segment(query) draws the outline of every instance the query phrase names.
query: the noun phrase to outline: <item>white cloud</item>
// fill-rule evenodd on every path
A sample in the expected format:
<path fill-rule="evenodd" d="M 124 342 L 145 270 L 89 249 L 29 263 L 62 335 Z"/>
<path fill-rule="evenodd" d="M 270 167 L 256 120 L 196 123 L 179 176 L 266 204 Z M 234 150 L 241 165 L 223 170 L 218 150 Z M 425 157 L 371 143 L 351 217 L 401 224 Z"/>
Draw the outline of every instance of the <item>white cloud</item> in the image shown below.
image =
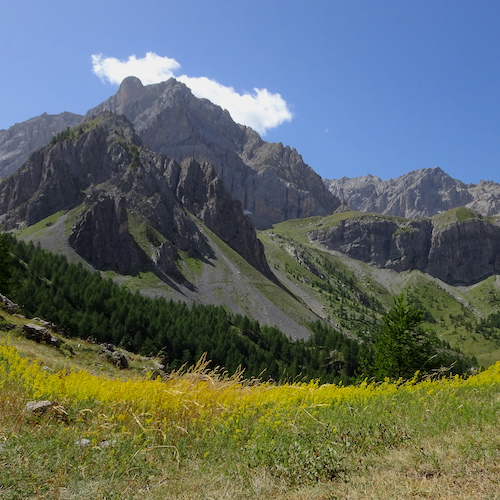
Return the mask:
<path fill-rule="evenodd" d="M 173 76 L 173 71 L 180 68 L 180 64 L 174 59 L 159 56 L 152 52 L 148 52 L 144 58 L 138 58 L 134 55 L 130 56 L 125 62 L 112 57 L 105 57 L 101 54 L 96 54 L 92 55 L 93 72 L 103 81 L 108 81 L 113 84 L 120 84 L 127 76 L 135 76 L 141 80 L 143 84 L 151 84 L 166 80 Z"/>
<path fill-rule="evenodd" d="M 225 86 L 215 81 L 205 77 L 191 77 L 184 75 L 175 77 L 174 71 L 180 69 L 180 64 L 174 59 L 159 56 L 149 51 L 144 58 L 138 58 L 131 56 L 125 61 L 101 55 L 92 55 L 93 72 L 103 81 L 107 81 L 113 84 L 120 84 L 123 79 L 129 76 L 135 76 L 141 80 L 143 84 L 157 83 L 173 77 L 187 85 L 198 98 L 205 98 L 227 110 L 236 122 L 249 126 L 261 134 L 265 134 L 268 129 L 273 128 L 285 122 L 290 122 L 293 116 L 286 102 L 279 93 L 270 93 L 267 89 L 254 88 L 252 93 L 238 93 L 234 88 Z"/>

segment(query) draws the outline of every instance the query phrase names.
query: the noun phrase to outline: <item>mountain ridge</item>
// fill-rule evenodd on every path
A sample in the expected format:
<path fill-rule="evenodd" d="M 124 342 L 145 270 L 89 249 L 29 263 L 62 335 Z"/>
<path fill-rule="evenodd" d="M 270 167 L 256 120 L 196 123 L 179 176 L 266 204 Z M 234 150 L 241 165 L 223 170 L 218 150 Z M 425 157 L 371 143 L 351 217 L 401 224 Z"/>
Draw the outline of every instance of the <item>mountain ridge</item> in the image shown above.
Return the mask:
<path fill-rule="evenodd" d="M 439 167 L 415 170 L 394 179 L 383 180 L 379 177 L 370 175 L 354 178 L 322 179 L 306 164 L 295 149 L 280 143 L 268 143 L 250 128 L 235 123 L 227 111 L 205 99 L 197 99 L 185 85 L 173 79 L 153 85 L 144 85 L 136 77 L 129 77 L 124 80 L 115 94 L 87 112 L 86 119 L 105 109 L 124 114 L 129 118 L 146 146 L 179 161 L 192 156 L 198 161 L 211 163 L 233 197 L 240 200 L 246 213 L 250 215 L 259 229 L 287 219 L 330 214 L 338 208 L 341 200 L 355 210 L 407 217 L 430 216 L 460 206 L 465 206 L 484 215 L 500 214 L 500 183 L 482 180 L 477 184 L 466 184 L 448 175 Z M 46 145 L 56 134 L 83 121 L 83 116 L 65 112 L 58 115 L 42 114 L 0 132 L 0 177 L 5 177 L 14 172 L 33 151 Z"/>
<path fill-rule="evenodd" d="M 457 208 L 430 218 L 409 219 L 386 215 L 359 213 L 346 214 L 342 217 L 333 218 L 334 222 L 326 221 L 307 233 L 309 239 L 331 250 L 337 251 L 350 257 L 379 267 L 401 272 L 419 270 L 452 285 L 470 285 L 481 281 L 489 276 L 500 273 L 500 217 L 484 217 L 467 208 Z"/>
<path fill-rule="evenodd" d="M 366 212 L 372 212 L 409 218 L 428 217 L 462 206 L 469 208 L 485 216 L 500 214 L 500 184 L 490 181 L 481 181 L 477 184 L 466 184 L 451 177 L 439 167 L 414 170 L 394 179 L 383 180 L 376 176 L 369 175 L 353 178 L 343 177 L 339 179 L 323 180 L 329 190 L 355 211 Z"/>
<path fill-rule="evenodd" d="M 50 115 L 46 113 L 29 119 L 23 122 L 15 124 L 6 130 L 0 130 L 0 178 L 6 177 L 16 171 L 28 157 L 30 153 L 48 144 L 54 135 L 69 127 L 75 126 L 82 121 L 84 117 L 80 115 L 68 112 L 64 112 L 56 115 Z"/>

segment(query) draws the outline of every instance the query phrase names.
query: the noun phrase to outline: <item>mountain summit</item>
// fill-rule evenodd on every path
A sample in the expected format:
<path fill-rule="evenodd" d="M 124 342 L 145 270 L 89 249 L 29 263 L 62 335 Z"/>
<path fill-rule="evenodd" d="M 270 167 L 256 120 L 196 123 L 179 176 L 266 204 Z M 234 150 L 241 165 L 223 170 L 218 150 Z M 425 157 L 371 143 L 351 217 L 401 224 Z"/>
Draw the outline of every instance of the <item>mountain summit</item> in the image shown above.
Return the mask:
<path fill-rule="evenodd" d="M 233 197 L 241 201 L 245 210 L 258 226 L 266 226 L 276 222 L 315 215 L 327 215 L 335 210 L 340 204 L 339 200 L 326 189 L 321 178 L 306 164 L 296 150 L 278 143 L 264 142 L 257 133 L 250 128 L 234 122 L 227 111 L 205 99 L 197 99 L 187 86 L 172 78 L 165 82 L 144 86 L 135 76 L 124 79 L 116 94 L 88 112 L 87 118 L 106 109 L 125 116 L 131 121 L 146 147 L 180 161 L 187 157 L 192 157 L 200 163 L 207 162 L 213 165 L 217 174 Z"/>

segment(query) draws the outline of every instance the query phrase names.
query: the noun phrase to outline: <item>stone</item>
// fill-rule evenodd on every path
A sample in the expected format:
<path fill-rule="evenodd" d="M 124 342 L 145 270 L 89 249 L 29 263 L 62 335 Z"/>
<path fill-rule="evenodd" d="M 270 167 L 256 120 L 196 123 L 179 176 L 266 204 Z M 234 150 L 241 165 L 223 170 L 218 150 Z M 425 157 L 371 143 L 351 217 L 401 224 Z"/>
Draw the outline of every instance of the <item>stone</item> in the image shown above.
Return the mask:
<path fill-rule="evenodd" d="M 28 323 L 23 325 L 22 330 L 26 338 L 33 340 L 38 343 L 44 343 L 50 345 L 59 349 L 62 345 L 62 341 L 57 337 L 51 334 L 51 332 L 46 328 L 32 323 Z"/>
<path fill-rule="evenodd" d="M 76 446 L 85 447 L 86 447 L 90 446 L 91 442 L 90 440 L 86 438 L 84 438 L 77 440 L 75 443 Z"/>
<path fill-rule="evenodd" d="M 49 415 L 54 417 L 59 420 L 67 421 L 68 413 L 66 409 L 61 405 L 53 401 L 47 400 L 35 400 L 33 401 L 27 401 L 25 408 L 25 414 L 30 417 L 40 417 Z"/>
<path fill-rule="evenodd" d="M 129 363 L 127 357 L 122 353 L 118 352 L 112 344 L 102 344 L 101 354 L 111 363 L 115 365 L 118 369 L 129 369 Z"/>
<path fill-rule="evenodd" d="M 57 404 L 53 401 L 47 400 L 39 400 L 37 401 L 28 401 L 25 407 L 25 411 L 37 415 L 42 415 L 48 411 L 51 408 Z"/>
<path fill-rule="evenodd" d="M 20 307 L 3 294 L 0 294 L 0 303 L 2 304 L 2 308 L 7 312 L 10 314 L 17 314 L 20 309 Z"/>

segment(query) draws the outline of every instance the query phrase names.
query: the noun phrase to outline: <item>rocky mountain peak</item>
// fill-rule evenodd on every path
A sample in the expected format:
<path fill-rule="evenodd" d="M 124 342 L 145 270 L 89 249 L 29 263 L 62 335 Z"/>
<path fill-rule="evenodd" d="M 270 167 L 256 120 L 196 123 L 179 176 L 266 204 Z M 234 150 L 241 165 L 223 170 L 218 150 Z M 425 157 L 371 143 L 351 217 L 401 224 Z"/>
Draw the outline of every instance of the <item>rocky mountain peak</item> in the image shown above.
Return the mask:
<path fill-rule="evenodd" d="M 336 180 L 324 180 L 325 184 L 331 192 L 340 198 L 354 210 L 365 212 L 372 212 L 403 217 L 430 217 L 457 207 L 464 206 L 477 211 L 483 215 L 494 215 L 500 213 L 500 185 L 495 183 L 466 184 L 449 176 L 439 167 L 415 170 L 397 178 L 384 181 L 377 177 L 371 176 L 364 176 L 356 178 L 343 178 Z"/>
<path fill-rule="evenodd" d="M 134 76 L 129 76 L 123 80 L 121 84 L 117 93 L 117 98 L 123 102 L 123 103 L 127 102 L 134 101 L 139 97 L 143 88 L 143 85 L 140 79 Z"/>
<path fill-rule="evenodd" d="M 227 111 L 205 99 L 196 98 L 186 85 L 172 78 L 159 84 L 143 85 L 138 78 L 131 76 L 124 79 L 116 94 L 86 113 L 87 121 L 105 111 L 126 116 L 145 146 L 155 152 L 164 154 L 180 163 L 186 158 L 192 157 L 199 163 L 210 163 L 232 196 L 241 202 L 244 209 L 260 227 L 267 227 L 273 223 L 292 218 L 330 214 L 339 206 L 340 202 L 323 184 L 322 179 L 306 164 L 296 150 L 280 143 L 267 143 L 252 129 L 235 123 Z M 37 134 L 38 140 L 25 140 L 24 136 L 33 132 L 30 124 L 22 124 L 21 130 L 0 131 L 0 176 L 14 172 L 27 158 L 30 153 L 51 141 L 54 136 L 82 121 L 82 117 L 77 115 L 72 118 L 60 115 L 49 128 L 46 123 L 46 117 L 38 117 L 34 122 L 43 123 L 44 134 Z"/>
<path fill-rule="evenodd" d="M 77 114 L 66 112 L 55 115 L 50 115 L 46 113 L 23 122 L 14 125 L 6 130 L 0 130 L 0 178 L 6 177 L 16 171 L 26 160 L 30 153 L 48 144 L 55 135 L 65 129 L 76 125 L 83 120 L 83 116 Z"/>
<path fill-rule="evenodd" d="M 196 217 L 257 269 L 273 280 L 273 275 L 267 264 L 262 246 L 257 238 L 253 224 L 244 214 L 240 202 L 231 197 L 211 165 L 188 159 L 181 163 L 144 148 L 132 125 L 125 116 L 103 111 L 73 128 L 56 135 L 48 146 L 33 153 L 25 164 L 13 175 L 0 184 L 0 222 L 7 228 L 33 224 L 56 212 L 81 207 L 79 220 L 73 227 L 69 242 L 80 255 L 98 269 L 112 269 L 122 273 L 135 273 L 148 259 L 161 264 L 162 271 L 175 271 L 176 248 L 194 257 L 209 258 L 211 250 L 206 238 L 192 217 Z M 144 256 L 129 231 L 128 214 L 145 227 L 150 227 L 153 248 L 152 255 Z"/>
<path fill-rule="evenodd" d="M 264 226 L 286 219 L 314 215 L 328 215 L 341 203 L 325 187 L 321 179 L 303 160 L 296 150 L 279 143 L 266 143 L 254 130 L 235 123 L 227 111 L 205 99 L 197 99 L 188 87 L 172 78 L 162 83 L 144 86 L 135 78 L 125 80 L 117 93 L 89 112 L 87 116 L 105 110 L 124 114 L 131 122 L 147 147 L 182 162 L 184 158 L 193 157 L 200 163 L 210 163 L 233 197 L 241 201 L 243 207 L 259 225 Z"/>

